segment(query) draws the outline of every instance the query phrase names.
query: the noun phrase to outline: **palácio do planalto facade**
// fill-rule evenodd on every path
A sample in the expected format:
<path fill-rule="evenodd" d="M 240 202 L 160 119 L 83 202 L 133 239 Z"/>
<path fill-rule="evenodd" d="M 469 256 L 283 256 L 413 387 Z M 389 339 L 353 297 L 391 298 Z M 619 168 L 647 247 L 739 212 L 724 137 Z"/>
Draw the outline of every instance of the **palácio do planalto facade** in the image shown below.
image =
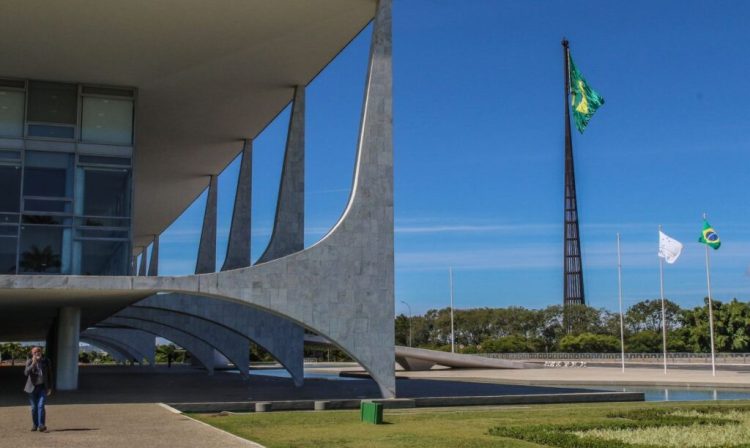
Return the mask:
<path fill-rule="evenodd" d="M 384 397 L 395 397 L 394 359 L 393 192 L 391 0 L 254 1 L 238 2 L 159 1 L 29 2 L 10 0 L 0 21 L 0 178 L 0 340 L 44 340 L 54 362 L 58 389 L 78 388 L 78 343 L 83 340 L 111 351 L 117 358 L 153 362 L 154 336 L 162 336 L 186 348 L 211 371 L 218 352 L 247 374 L 249 341 L 262 345 L 291 372 L 296 385 L 301 385 L 305 329 L 322 336 L 360 362 L 378 384 Z M 305 86 L 372 20 L 372 38 L 361 123 L 351 195 L 339 221 L 319 242 L 304 248 L 304 150 Z M 272 239 L 259 261 L 250 262 L 252 141 L 288 103 L 293 102 Z M 208 197 L 194 275 L 169 277 L 158 275 L 158 236 L 208 187 Z M 216 272 L 217 175 L 239 154 L 242 159 L 226 257 Z"/>

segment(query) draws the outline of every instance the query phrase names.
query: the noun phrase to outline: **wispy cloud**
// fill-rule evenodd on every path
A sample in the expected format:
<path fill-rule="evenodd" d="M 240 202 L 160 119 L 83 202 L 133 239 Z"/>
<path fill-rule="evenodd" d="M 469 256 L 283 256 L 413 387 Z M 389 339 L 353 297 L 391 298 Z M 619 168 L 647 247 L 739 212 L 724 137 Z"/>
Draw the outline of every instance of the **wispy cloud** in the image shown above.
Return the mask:
<path fill-rule="evenodd" d="M 547 233 L 551 235 L 556 235 L 562 232 L 563 222 L 541 222 L 534 223 L 484 220 L 460 221 L 426 217 L 411 217 L 409 218 L 400 218 L 396 221 L 395 232 L 404 234 L 435 233 L 494 233 L 511 231 L 515 234 L 528 234 Z M 618 232 L 652 232 L 656 235 L 656 229 L 659 224 L 672 231 L 695 231 L 700 228 L 700 224 L 677 222 L 626 222 L 622 223 L 602 222 L 585 222 L 580 224 L 582 231 L 601 232 L 608 232 L 614 234 Z M 750 229 L 750 225 L 746 223 L 738 223 L 726 222 L 722 224 L 722 228 L 731 228 L 735 231 L 744 231 Z"/>
<path fill-rule="evenodd" d="M 397 251 L 395 259 L 397 270 L 424 271 L 444 269 L 451 267 L 474 270 L 491 270 L 545 268 L 556 266 L 560 264 L 560 257 L 553 247 L 542 245 L 531 245 L 527 247 L 499 247 L 478 249 L 466 249 L 423 251 Z"/>
<path fill-rule="evenodd" d="M 201 227 L 191 229 L 176 229 L 167 231 L 160 237 L 160 245 L 179 244 L 188 244 L 193 243 L 198 244 L 201 233 Z M 319 226 L 306 228 L 305 235 L 310 237 L 321 236 L 328 232 L 331 227 Z M 252 236 L 262 238 L 271 237 L 271 227 L 262 227 L 251 230 Z M 226 240 L 229 236 L 229 229 L 225 228 L 221 228 L 217 230 L 217 238 L 220 240 Z"/>
<path fill-rule="evenodd" d="M 521 225 L 499 224 L 437 224 L 433 225 L 424 225 L 420 226 L 398 225 L 394 229 L 396 233 L 409 234 L 434 233 L 493 233 L 498 232 L 519 231 L 532 232 L 549 231 L 553 229 L 554 225 L 544 224 Z"/>
<path fill-rule="evenodd" d="M 496 241 L 493 246 L 480 248 L 467 248 L 424 250 L 408 250 L 396 252 L 396 266 L 398 270 L 413 271 L 424 271 L 445 269 L 449 266 L 473 270 L 501 270 L 561 268 L 562 245 L 555 243 L 530 243 L 522 245 L 511 245 Z M 622 245 L 622 255 L 623 265 L 629 269 L 650 268 L 657 265 L 657 244 L 648 242 L 636 242 Z M 595 242 L 583 245 L 583 255 L 584 267 L 589 269 L 612 268 L 616 265 L 616 251 L 614 243 L 602 242 Z M 722 247 L 721 264 L 716 264 L 716 268 L 736 266 L 740 266 L 740 272 L 746 266 L 750 251 L 750 242 L 734 242 L 732 246 Z M 686 245 L 681 257 L 677 262 L 681 267 L 691 266 L 702 270 L 704 253 L 699 243 Z"/>
<path fill-rule="evenodd" d="M 510 222 L 495 222 L 482 220 L 457 222 L 428 218 L 408 218 L 398 220 L 395 226 L 395 232 L 401 234 L 432 234 L 445 233 L 462 234 L 495 233 L 512 232 L 516 235 L 543 234 L 556 235 L 562 231 L 562 222 L 553 222 L 536 223 L 520 222 L 516 223 Z M 653 223 L 589 223 L 580 225 L 583 231 L 610 231 L 614 234 L 619 231 L 634 230 L 638 231 L 648 229 L 654 225 Z"/>
<path fill-rule="evenodd" d="M 160 244 L 164 245 L 171 244 L 182 244 L 195 242 L 197 244 L 200 238 L 201 232 L 201 227 L 197 226 L 196 228 L 191 228 L 171 229 L 164 232 L 160 238 Z M 217 238 L 224 238 L 228 237 L 228 229 L 217 229 Z"/>

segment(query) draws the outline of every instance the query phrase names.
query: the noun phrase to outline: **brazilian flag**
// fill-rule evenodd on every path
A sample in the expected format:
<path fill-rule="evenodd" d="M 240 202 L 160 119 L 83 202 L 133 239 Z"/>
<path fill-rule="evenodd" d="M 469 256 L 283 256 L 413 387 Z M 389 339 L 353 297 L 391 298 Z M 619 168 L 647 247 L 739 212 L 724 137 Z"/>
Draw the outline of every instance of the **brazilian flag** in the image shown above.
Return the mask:
<path fill-rule="evenodd" d="M 569 76 L 570 82 L 571 104 L 576 125 L 580 133 L 583 133 L 589 121 L 599 107 L 604 104 L 604 98 L 594 91 L 583 77 L 576 67 L 571 56 L 569 56 Z"/>
<path fill-rule="evenodd" d="M 702 233 L 698 240 L 699 242 L 707 245 L 714 249 L 718 249 L 721 245 L 720 239 L 718 235 L 706 220 L 704 220 Z"/>

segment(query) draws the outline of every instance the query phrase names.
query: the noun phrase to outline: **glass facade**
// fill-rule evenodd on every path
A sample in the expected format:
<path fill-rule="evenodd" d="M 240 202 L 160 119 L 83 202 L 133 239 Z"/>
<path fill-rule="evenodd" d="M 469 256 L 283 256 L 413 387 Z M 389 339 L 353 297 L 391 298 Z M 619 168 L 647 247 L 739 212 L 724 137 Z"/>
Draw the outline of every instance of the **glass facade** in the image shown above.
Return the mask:
<path fill-rule="evenodd" d="M 28 135 L 37 137 L 74 139 L 77 121 L 78 97 L 78 87 L 74 84 L 66 84 L 43 82 L 29 82 L 27 117 Z"/>
<path fill-rule="evenodd" d="M 25 95 L 23 91 L 13 90 L 0 90 L 0 137 L 22 137 L 23 133 L 24 111 Z"/>
<path fill-rule="evenodd" d="M 82 141 L 101 142 L 128 145 L 132 144 L 133 108 L 132 101 L 87 96 L 83 97 L 82 110 Z"/>
<path fill-rule="evenodd" d="M 131 209 L 134 94 L 133 89 L 83 86 L 75 84 L 0 79 L 0 274 L 129 275 L 131 246 Z"/>

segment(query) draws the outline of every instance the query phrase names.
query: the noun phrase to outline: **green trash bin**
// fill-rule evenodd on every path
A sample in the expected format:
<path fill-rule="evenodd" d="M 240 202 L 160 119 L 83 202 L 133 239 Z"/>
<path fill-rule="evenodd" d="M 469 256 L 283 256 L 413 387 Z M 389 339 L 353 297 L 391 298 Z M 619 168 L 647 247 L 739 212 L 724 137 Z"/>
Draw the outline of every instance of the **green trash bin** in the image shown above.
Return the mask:
<path fill-rule="evenodd" d="M 360 409 L 361 421 L 374 424 L 383 424 L 383 405 L 380 403 L 366 402 L 362 401 Z"/>

